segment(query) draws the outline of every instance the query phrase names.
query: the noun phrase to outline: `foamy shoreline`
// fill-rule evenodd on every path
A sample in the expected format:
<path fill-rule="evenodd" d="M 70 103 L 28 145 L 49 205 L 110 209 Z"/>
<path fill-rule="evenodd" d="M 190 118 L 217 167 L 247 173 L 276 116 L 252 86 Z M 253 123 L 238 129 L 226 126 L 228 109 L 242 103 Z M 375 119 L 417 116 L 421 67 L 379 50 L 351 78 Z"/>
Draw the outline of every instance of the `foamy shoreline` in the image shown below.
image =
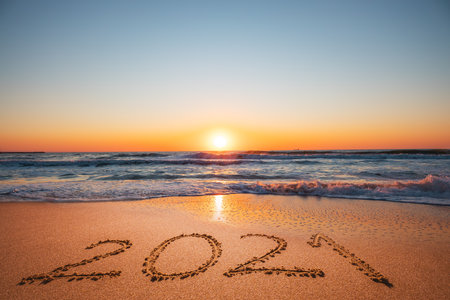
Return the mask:
<path fill-rule="evenodd" d="M 433 299 L 446 298 L 450 293 L 447 272 L 450 266 L 448 257 L 450 241 L 448 207 L 374 201 L 285 196 L 254 195 L 242 194 L 193 197 L 179 197 L 134 201 L 82 203 L 0 203 L 0 225 L 1 231 L 0 298 L 44 299 L 55 298 L 148 298 L 165 299 L 179 297 L 186 299 L 200 298 L 316 298 L 377 299 L 382 298 Z M 377 273 L 387 278 L 392 287 L 372 279 Z M 310 239 L 320 232 L 326 240 Z M 265 262 L 251 261 L 255 255 Z M 19 285 L 23 278 L 25 284 Z"/>

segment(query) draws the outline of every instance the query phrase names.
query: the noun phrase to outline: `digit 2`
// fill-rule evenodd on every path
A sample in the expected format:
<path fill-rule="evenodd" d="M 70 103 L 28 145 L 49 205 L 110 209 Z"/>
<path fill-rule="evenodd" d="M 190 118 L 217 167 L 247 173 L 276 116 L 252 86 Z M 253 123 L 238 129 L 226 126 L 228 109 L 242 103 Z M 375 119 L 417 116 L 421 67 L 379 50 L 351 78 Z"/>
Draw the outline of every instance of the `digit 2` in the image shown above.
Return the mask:
<path fill-rule="evenodd" d="M 111 278 L 120 276 L 121 271 L 112 271 L 105 273 L 97 272 L 93 272 L 89 274 L 79 274 L 75 272 L 71 274 L 63 273 L 69 270 L 79 266 L 88 264 L 110 256 L 117 255 L 124 252 L 125 250 L 130 248 L 133 244 L 128 240 L 111 240 L 107 239 L 90 245 L 85 248 L 87 250 L 92 249 L 100 245 L 109 243 L 116 244 L 120 245 L 121 247 L 111 252 L 95 256 L 89 259 L 85 259 L 79 262 L 65 265 L 66 266 L 59 267 L 50 272 L 42 274 L 36 274 L 23 279 L 17 284 L 22 285 L 26 283 L 31 284 L 36 281 L 40 281 L 42 284 L 46 284 L 54 280 L 58 279 L 62 279 L 69 278 L 68 281 L 79 281 L 85 279 L 90 279 L 96 281 L 101 278 L 107 277 L 107 276 Z"/>
<path fill-rule="evenodd" d="M 271 249 L 265 254 L 259 257 L 255 257 L 243 263 L 238 265 L 236 268 L 230 269 L 222 275 L 228 277 L 232 277 L 236 275 L 241 275 L 253 273 L 263 273 L 268 275 L 273 274 L 283 274 L 289 277 L 291 276 L 308 277 L 316 278 L 316 276 L 323 277 L 325 273 L 319 269 L 306 269 L 295 267 L 292 269 L 287 269 L 283 267 L 277 268 L 254 268 L 249 265 L 256 265 L 258 262 L 263 263 L 278 254 L 285 250 L 287 246 L 287 242 L 283 239 L 275 236 L 271 236 L 263 234 L 248 234 L 241 236 L 241 238 L 254 237 L 262 237 L 270 239 L 276 242 L 277 246 L 275 248 Z"/>

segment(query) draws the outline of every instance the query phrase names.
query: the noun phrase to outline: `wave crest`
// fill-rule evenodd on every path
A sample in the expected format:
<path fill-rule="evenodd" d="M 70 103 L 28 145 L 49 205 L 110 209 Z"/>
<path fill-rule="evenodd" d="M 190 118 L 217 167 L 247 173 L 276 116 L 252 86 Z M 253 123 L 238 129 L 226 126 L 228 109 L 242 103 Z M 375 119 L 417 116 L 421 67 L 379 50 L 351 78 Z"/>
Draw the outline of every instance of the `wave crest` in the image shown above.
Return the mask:
<path fill-rule="evenodd" d="M 444 176 L 427 175 L 424 179 L 418 180 L 388 182 L 362 182 L 364 183 L 343 182 L 299 181 L 295 183 L 268 183 L 240 184 L 233 187 L 236 191 L 247 193 L 269 194 L 325 196 L 332 197 L 372 199 L 377 199 L 381 200 L 390 199 L 394 199 L 398 201 L 421 198 L 450 199 L 450 177 Z"/>

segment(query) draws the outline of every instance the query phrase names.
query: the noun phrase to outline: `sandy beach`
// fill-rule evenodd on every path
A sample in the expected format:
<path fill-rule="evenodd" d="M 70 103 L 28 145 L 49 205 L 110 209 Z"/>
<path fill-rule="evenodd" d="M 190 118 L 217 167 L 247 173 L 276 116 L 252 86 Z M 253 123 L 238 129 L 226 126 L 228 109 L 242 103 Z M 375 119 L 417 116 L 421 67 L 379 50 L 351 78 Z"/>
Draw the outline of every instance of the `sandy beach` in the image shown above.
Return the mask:
<path fill-rule="evenodd" d="M 143 299 L 300 299 L 448 299 L 450 295 L 449 275 L 450 263 L 449 207 L 361 200 L 319 198 L 315 197 L 252 195 L 235 195 L 164 198 L 138 201 L 80 203 L 0 203 L 0 256 L 0 299 L 122 299 L 126 298 Z"/>

